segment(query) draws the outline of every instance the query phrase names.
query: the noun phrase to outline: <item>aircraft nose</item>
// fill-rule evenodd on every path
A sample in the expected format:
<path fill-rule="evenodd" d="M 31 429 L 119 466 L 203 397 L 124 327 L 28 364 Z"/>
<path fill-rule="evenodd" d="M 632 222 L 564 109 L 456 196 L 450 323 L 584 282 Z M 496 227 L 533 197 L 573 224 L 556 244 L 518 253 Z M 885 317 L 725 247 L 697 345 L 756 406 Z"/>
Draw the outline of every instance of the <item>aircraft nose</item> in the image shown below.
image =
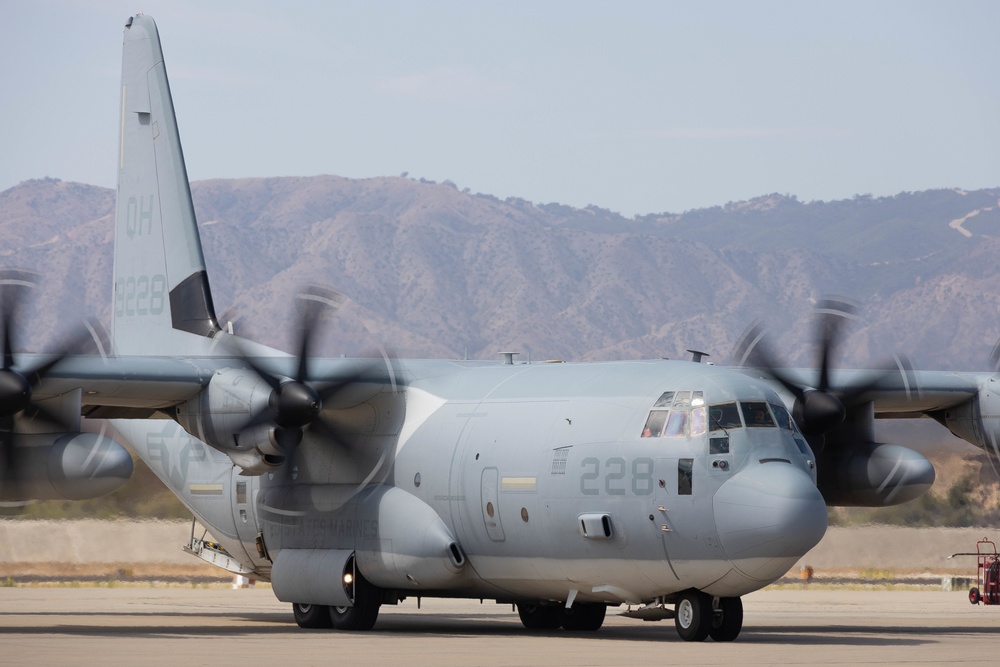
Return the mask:
<path fill-rule="evenodd" d="M 749 466 L 732 477 L 717 492 L 714 499 L 714 513 L 720 542 L 725 553 L 736 569 L 746 577 L 755 581 L 770 582 L 785 574 L 797 560 L 820 541 L 827 527 L 827 506 L 815 484 L 805 472 L 784 461 L 773 461 Z"/>

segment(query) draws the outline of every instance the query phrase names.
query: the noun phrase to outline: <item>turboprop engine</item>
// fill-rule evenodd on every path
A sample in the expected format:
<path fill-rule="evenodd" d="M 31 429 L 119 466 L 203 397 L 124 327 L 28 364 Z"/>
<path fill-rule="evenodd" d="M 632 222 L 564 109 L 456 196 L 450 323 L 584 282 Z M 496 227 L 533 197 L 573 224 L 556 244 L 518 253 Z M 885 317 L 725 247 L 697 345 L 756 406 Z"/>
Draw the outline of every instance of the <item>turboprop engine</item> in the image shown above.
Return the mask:
<path fill-rule="evenodd" d="M 874 405 L 869 394 L 876 390 L 883 379 L 906 371 L 906 365 L 898 358 L 896 366 L 835 382 L 830 361 L 839 344 L 845 322 L 856 318 L 857 305 L 840 297 L 825 297 L 817 302 L 817 326 L 815 338 L 818 350 L 818 376 L 788 372 L 770 350 L 762 323 L 756 322 L 746 330 L 738 343 L 735 356 L 779 383 L 793 399 L 791 409 L 794 419 L 816 455 L 817 485 L 828 505 L 879 507 L 900 504 L 919 497 L 932 486 L 935 476 L 933 465 L 920 453 L 903 446 L 876 442 L 874 430 Z"/>
<path fill-rule="evenodd" d="M 216 372 L 207 386 L 197 397 L 177 407 L 176 420 L 191 434 L 211 446 L 229 455 L 235 464 L 241 467 L 246 474 L 255 475 L 275 469 L 284 461 L 284 451 L 276 425 L 269 423 L 248 425 L 254 415 L 267 409 L 272 395 L 272 387 L 253 370 L 227 368 Z"/>
<path fill-rule="evenodd" d="M 993 376 L 980 387 L 977 396 L 957 406 L 933 413 L 930 415 L 944 425 L 956 436 L 976 445 L 993 455 L 1000 455 L 1000 388 L 998 380 L 999 376 Z"/>
<path fill-rule="evenodd" d="M 865 442 L 858 446 L 818 455 L 817 468 L 818 476 L 817 485 L 828 505 L 845 506 L 881 507 L 900 504 L 917 498 L 930 488 L 935 478 L 934 466 L 920 453 L 901 445 L 870 442 Z"/>
<path fill-rule="evenodd" d="M 840 426 L 822 437 L 822 445 L 815 448 L 817 459 L 817 485 L 828 505 L 876 507 L 890 506 L 913 500 L 929 490 L 935 479 L 935 471 L 929 460 L 917 451 L 901 445 L 875 442 L 874 423 L 874 406 L 871 402 L 858 405 L 847 412 L 846 418 Z"/>
<path fill-rule="evenodd" d="M 94 498 L 114 492 L 123 486 L 131 476 L 133 465 L 131 455 L 122 445 L 101 434 L 87 433 L 27 434 L 15 433 L 4 462 L 0 463 L 0 501 L 50 500 L 81 500 Z"/>

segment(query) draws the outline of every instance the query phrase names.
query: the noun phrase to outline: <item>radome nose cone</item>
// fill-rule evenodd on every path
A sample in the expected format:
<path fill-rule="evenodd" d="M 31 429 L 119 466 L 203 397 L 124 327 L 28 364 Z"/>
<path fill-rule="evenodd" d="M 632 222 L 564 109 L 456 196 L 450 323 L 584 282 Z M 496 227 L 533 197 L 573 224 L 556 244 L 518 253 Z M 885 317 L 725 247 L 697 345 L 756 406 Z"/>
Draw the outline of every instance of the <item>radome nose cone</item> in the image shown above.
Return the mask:
<path fill-rule="evenodd" d="M 816 486 L 806 473 L 788 463 L 778 461 L 759 464 L 751 464 L 726 482 L 714 496 L 715 519 L 720 541 L 727 557 L 746 577 L 760 581 L 771 581 L 781 576 L 803 555 L 820 541 L 827 527 L 827 506 Z"/>

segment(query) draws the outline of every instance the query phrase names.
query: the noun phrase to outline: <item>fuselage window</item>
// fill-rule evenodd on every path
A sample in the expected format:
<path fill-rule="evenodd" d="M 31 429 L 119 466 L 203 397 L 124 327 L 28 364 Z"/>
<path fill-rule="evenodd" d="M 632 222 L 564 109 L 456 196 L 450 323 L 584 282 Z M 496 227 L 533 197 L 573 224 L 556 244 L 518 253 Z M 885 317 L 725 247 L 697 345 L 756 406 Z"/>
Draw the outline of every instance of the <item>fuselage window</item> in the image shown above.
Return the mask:
<path fill-rule="evenodd" d="M 710 446 L 709 451 L 710 455 L 726 454 L 730 452 L 729 437 L 727 436 L 721 436 L 719 437 L 710 437 Z"/>
<path fill-rule="evenodd" d="M 775 424 L 766 403 L 762 402 L 740 402 L 745 423 L 748 428 L 761 427 L 774 427 Z"/>
<path fill-rule="evenodd" d="M 711 431 L 726 430 L 734 428 L 740 428 L 742 425 L 738 408 L 736 403 L 728 403 L 709 406 L 709 427 Z"/>
<path fill-rule="evenodd" d="M 678 495 L 692 495 L 693 475 L 693 459 L 679 459 L 678 464 Z"/>

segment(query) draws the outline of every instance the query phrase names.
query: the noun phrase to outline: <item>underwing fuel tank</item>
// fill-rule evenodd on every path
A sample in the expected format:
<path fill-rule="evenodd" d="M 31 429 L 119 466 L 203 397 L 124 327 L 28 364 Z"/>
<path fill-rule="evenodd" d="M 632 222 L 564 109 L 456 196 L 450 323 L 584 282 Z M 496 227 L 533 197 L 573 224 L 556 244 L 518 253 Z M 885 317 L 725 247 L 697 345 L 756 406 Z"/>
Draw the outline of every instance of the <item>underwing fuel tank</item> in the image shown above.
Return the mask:
<path fill-rule="evenodd" d="M 14 441 L 0 465 L 0 501 L 53 500 L 82 500 L 96 498 L 116 491 L 128 481 L 133 469 L 133 462 L 130 454 L 122 445 L 104 435 L 92 433 L 64 433 L 60 434 L 13 434 Z"/>

